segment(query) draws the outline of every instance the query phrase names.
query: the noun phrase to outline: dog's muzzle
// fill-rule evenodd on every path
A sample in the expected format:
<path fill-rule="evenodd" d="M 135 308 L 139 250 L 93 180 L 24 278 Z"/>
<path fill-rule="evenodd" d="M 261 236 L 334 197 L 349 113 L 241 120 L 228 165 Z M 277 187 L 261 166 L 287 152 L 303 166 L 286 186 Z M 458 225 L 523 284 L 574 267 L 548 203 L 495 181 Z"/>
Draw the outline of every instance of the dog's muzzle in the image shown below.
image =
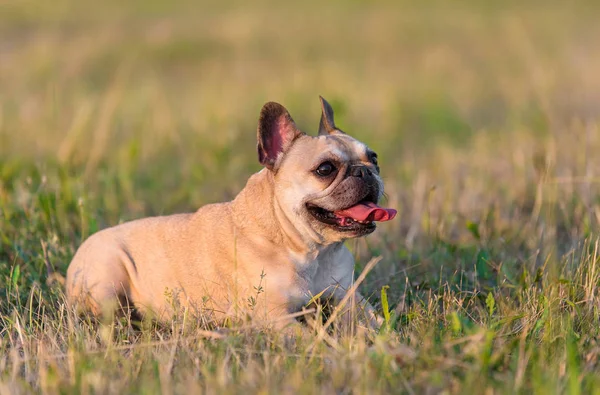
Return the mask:
<path fill-rule="evenodd" d="M 361 164 L 362 165 L 353 165 L 349 166 L 347 170 L 346 177 L 350 176 L 355 177 L 368 179 L 366 178 L 373 178 L 373 175 L 370 169 L 366 166 Z"/>
<path fill-rule="evenodd" d="M 362 182 L 367 189 L 364 197 L 368 198 L 369 201 L 377 202 L 379 197 L 379 193 L 380 187 L 379 182 L 373 173 L 371 169 L 364 165 L 360 164 L 356 164 L 348 167 L 346 174 L 346 178 L 352 177 L 356 178 L 356 181 Z"/>

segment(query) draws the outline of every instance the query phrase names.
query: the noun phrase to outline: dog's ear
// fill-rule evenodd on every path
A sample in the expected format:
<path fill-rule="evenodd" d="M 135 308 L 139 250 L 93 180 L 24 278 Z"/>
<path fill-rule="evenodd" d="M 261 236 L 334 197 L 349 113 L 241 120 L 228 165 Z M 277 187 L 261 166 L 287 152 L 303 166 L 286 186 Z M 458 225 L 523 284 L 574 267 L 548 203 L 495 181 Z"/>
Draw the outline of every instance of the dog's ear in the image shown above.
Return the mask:
<path fill-rule="evenodd" d="M 319 98 L 321 103 L 322 113 L 319 128 L 319 135 L 327 135 L 337 133 L 344 133 L 335 127 L 334 116 L 333 110 L 330 104 L 321 96 Z"/>
<path fill-rule="evenodd" d="M 288 112 L 281 104 L 273 102 L 268 102 L 263 107 L 260 114 L 257 133 L 257 146 L 259 162 L 272 171 L 279 157 L 289 149 L 295 139 L 304 133 L 299 130 Z"/>

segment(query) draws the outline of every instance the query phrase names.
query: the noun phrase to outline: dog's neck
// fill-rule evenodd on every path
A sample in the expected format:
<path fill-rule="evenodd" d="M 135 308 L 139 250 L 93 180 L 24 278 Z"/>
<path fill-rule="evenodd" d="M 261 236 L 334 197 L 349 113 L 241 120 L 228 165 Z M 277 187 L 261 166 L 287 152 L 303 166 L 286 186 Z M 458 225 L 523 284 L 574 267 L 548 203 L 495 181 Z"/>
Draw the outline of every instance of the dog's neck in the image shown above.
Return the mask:
<path fill-rule="evenodd" d="M 332 244 L 325 244 L 321 236 L 311 229 L 303 229 L 303 233 L 281 207 L 275 196 L 275 182 L 273 173 L 267 169 L 263 170 L 251 176 L 243 190 L 236 197 L 232 203 L 232 211 L 235 224 L 242 232 L 245 228 L 259 230 L 261 235 L 270 242 L 281 245 L 289 251 L 289 253 L 301 260 L 314 260 L 321 253 L 331 248 Z M 253 213 L 252 224 L 248 223 L 249 219 L 242 213 Z"/>

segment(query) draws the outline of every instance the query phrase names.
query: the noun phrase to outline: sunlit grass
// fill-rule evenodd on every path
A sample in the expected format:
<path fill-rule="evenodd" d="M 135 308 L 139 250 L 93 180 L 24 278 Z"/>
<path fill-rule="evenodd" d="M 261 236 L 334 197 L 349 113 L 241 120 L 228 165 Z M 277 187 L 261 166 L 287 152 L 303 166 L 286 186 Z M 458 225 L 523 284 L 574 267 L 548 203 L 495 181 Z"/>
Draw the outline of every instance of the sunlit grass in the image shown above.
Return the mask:
<path fill-rule="evenodd" d="M 598 7 L 593 4 L 465 4 L 385 2 L 265 3 L 127 2 L 32 2 L 19 0 L 0 5 L 0 290 L 0 390 L 10 392 L 95 393 L 388 392 L 593 393 L 600 383 L 599 307 L 599 149 L 598 110 L 600 74 Z M 295 338 L 240 322 L 221 329 L 176 317 L 168 327 L 116 319 L 99 323 L 76 317 L 65 305 L 60 281 L 80 241 L 99 229 L 142 216 L 191 211 L 204 204 L 233 198 L 256 169 L 255 132 L 259 108 L 269 99 L 284 103 L 303 131 L 317 132 L 320 93 L 334 105 L 337 124 L 379 152 L 389 205 L 399 209 L 399 219 L 380 226 L 373 236 L 347 243 L 357 258 L 357 276 L 373 257 L 383 257 L 359 287 L 383 314 L 382 287 L 387 286 L 387 325 L 378 332 L 359 329 L 349 337 L 335 325 L 324 333 L 321 321 L 308 318 L 306 334 Z"/>

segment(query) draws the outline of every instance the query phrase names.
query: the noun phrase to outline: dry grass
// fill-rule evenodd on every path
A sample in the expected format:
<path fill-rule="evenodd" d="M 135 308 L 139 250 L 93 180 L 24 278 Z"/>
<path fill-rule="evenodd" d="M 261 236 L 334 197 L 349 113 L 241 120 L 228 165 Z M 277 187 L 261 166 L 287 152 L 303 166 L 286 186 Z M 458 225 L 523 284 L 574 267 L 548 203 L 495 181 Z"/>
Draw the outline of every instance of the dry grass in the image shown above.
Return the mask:
<path fill-rule="evenodd" d="M 496 393 L 592 393 L 599 388 L 599 198 L 600 30 L 597 5 L 590 2 L 513 4 L 376 2 L 346 1 L 301 4 L 161 2 L 42 2 L 15 0 L 0 4 L 0 279 L 0 392 L 64 393 L 315 392 Z M 332 101 L 340 127 L 368 143 L 380 154 L 390 205 L 398 207 L 401 218 L 381 227 L 375 235 L 349 244 L 357 258 L 357 273 L 375 255 L 383 258 L 360 286 L 382 312 L 381 289 L 387 285 L 390 318 L 384 329 L 345 336 L 335 327 L 325 334 L 318 325 L 312 336 L 287 339 L 280 334 L 235 324 L 225 332 L 175 319 L 169 329 L 148 323 L 140 330 L 125 321 L 95 323 L 79 320 L 64 307 L 60 282 L 46 276 L 48 264 L 62 274 L 81 240 L 98 229 L 141 216 L 193 210 L 203 204 L 231 198 L 258 167 L 255 156 L 255 125 L 261 104 L 271 99 L 285 104 L 304 131 L 315 133 L 318 121 L 318 93 Z"/>

